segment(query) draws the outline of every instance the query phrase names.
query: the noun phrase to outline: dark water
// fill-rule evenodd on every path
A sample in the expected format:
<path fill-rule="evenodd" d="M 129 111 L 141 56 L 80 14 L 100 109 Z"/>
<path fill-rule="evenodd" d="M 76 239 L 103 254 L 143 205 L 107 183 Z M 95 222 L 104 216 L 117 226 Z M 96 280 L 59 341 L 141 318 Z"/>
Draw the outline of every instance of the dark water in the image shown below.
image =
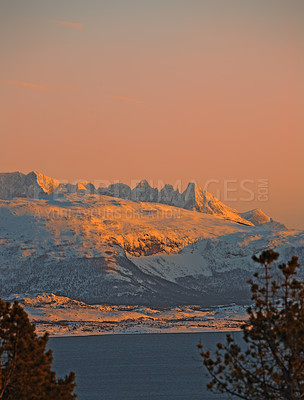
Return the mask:
<path fill-rule="evenodd" d="M 224 395 L 219 396 L 206 391 L 207 378 L 196 346 L 201 338 L 203 344 L 212 349 L 218 341 L 224 341 L 225 333 L 188 333 L 184 334 L 117 335 L 92 336 L 86 337 L 50 338 L 49 345 L 53 350 L 54 358 L 53 367 L 59 376 L 63 376 L 72 369 L 76 374 L 78 400 L 178 400 L 212 400 L 227 399 Z"/>

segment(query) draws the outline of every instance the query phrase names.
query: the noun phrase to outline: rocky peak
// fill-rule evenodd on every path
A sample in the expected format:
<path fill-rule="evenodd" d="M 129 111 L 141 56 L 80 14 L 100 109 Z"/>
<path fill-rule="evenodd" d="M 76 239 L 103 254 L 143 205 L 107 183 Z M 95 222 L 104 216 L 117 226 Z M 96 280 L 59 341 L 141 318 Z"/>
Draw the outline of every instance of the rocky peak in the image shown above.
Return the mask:
<path fill-rule="evenodd" d="M 152 202 L 157 202 L 158 198 L 158 189 L 156 188 L 152 188 L 147 181 L 148 180 L 141 180 L 138 184 L 131 192 L 131 198 L 133 201 Z"/>

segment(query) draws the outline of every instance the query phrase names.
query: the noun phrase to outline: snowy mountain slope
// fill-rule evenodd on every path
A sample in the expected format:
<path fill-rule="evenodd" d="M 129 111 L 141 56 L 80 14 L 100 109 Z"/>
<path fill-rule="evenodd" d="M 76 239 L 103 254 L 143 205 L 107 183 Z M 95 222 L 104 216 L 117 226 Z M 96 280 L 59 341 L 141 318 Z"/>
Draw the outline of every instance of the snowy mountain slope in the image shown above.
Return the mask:
<path fill-rule="evenodd" d="M 304 247 L 303 232 L 268 229 L 264 227 L 249 226 L 229 221 L 222 217 L 187 210 L 162 204 L 138 202 L 99 195 L 85 195 L 81 193 L 64 195 L 56 199 L 49 195 L 42 199 L 18 198 L 11 200 L 0 200 L 0 296 L 6 297 L 14 293 L 51 293 L 90 303 L 137 304 L 215 304 L 239 301 L 244 302 L 248 301 L 247 281 L 255 267 L 250 257 L 265 248 L 271 247 L 279 249 L 284 258 L 296 253 L 304 261 Z"/>
<path fill-rule="evenodd" d="M 304 260 L 304 232 L 290 230 L 286 231 L 267 230 L 263 228 L 256 228 L 249 231 L 231 233 L 217 238 L 209 238 L 198 241 L 183 248 L 178 254 L 166 255 L 156 255 L 145 257 L 129 257 L 135 264 L 147 273 L 158 274 L 163 278 L 179 284 L 185 278 L 190 277 L 200 276 L 202 281 L 205 282 L 216 274 L 222 273 L 227 275 L 234 270 L 247 271 L 251 273 L 256 268 L 251 259 L 253 254 L 258 254 L 265 249 L 274 249 L 280 253 L 280 261 L 284 262 L 293 255 L 298 255 L 303 264 Z M 242 282 L 236 282 L 238 285 Z"/>
<path fill-rule="evenodd" d="M 262 227 L 267 229 L 282 230 L 287 230 L 286 226 L 276 221 L 275 221 L 267 215 L 260 209 L 255 209 L 250 211 L 246 212 L 240 214 L 243 218 L 249 221 L 256 226 Z"/>
<path fill-rule="evenodd" d="M 119 246 L 129 253 L 135 255 L 146 255 L 161 252 L 177 252 L 185 246 L 199 239 L 217 236 L 238 231 L 245 231 L 250 228 L 245 226 L 213 216 L 155 203 L 143 203 L 97 195 L 85 196 L 69 194 L 55 200 L 50 196 L 43 199 L 33 199 L 17 198 L 13 200 L 0 200 L 0 212 L 1 222 L 0 229 L 5 232 L 10 230 L 27 219 L 28 231 L 23 233 L 30 236 L 30 240 L 43 240 L 50 249 L 63 241 L 67 246 L 61 246 L 60 251 L 55 253 L 57 258 L 72 254 L 79 256 L 93 257 L 104 253 L 104 246 L 110 244 Z M 11 233 L 12 239 L 17 239 L 21 233 L 17 230 Z M 34 226 L 39 231 L 39 235 L 28 227 Z M 26 229 L 25 223 L 21 229 Z"/>
<path fill-rule="evenodd" d="M 241 213 L 240 214 L 243 218 L 248 220 L 254 224 L 255 226 L 270 222 L 271 220 L 271 218 L 267 215 L 260 209 L 254 209 L 247 212 Z"/>

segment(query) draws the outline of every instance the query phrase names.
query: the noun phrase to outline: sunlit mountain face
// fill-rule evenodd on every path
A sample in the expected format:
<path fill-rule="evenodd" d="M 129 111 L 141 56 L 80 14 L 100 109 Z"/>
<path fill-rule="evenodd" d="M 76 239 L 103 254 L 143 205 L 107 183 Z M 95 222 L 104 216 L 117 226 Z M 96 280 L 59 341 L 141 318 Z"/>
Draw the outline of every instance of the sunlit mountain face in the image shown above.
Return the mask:
<path fill-rule="evenodd" d="M 52 194 L 54 198 L 58 198 L 63 195 L 67 194 L 88 195 L 102 195 L 135 201 L 165 204 L 188 210 L 224 217 L 225 219 L 249 225 L 256 225 L 260 223 L 270 222 L 270 218 L 260 210 L 254 210 L 244 214 L 248 215 L 248 219 L 242 217 L 236 210 L 229 207 L 219 201 L 216 197 L 199 187 L 197 184 L 190 182 L 185 191 L 181 193 L 178 189 L 174 189 L 172 185 L 165 184 L 161 189 L 151 187 L 146 180 L 140 181 L 132 190 L 128 185 L 121 183 L 110 184 L 108 187 L 101 187 L 95 188 L 92 182 L 77 182 L 76 184 L 62 183 L 55 179 L 46 176 L 36 171 L 33 171 L 26 175 L 19 172 L 0 174 L 0 198 L 20 197 L 41 198 L 45 195 Z"/>
<path fill-rule="evenodd" d="M 145 180 L 132 189 L 122 183 L 103 188 L 97 188 L 91 183 L 63 184 L 56 180 L 35 172 L 26 175 L 19 173 L 0 174 L 0 240 L 1 298 L 15 295 L 36 297 L 39 293 L 51 293 L 87 303 L 136 304 L 164 306 L 183 304 L 199 304 L 205 306 L 235 302 L 242 305 L 250 300 L 247 282 L 256 268 L 250 257 L 267 248 L 277 249 L 284 261 L 294 254 L 304 261 L 304 232 L 296 230 L 289 230 L 283 225 L 274 221 L 259 209 L 240 214 L 225 205 L 212 195 L 191 183 L 182 194 L 168 184 L 159 190 L 151 187 Z"/>

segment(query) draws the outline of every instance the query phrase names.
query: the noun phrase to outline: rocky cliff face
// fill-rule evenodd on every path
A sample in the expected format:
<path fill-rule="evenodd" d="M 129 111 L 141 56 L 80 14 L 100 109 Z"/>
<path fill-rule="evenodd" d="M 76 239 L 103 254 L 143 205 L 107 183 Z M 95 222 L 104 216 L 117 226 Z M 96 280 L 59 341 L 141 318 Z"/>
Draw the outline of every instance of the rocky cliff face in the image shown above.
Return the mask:
<path fill-rule="evenodd" d="M 204 213 L 213 215 L 217 215 L 236 222 L 243 223 L 247 225 L 251 225 L 251 222 L 241 217 L 237 210 L 231 208 L 227 206 L 221 202 L 214 196 L 208 192 L 204 190 L 197 185 L 193 183 L 189 183 L 187 188 L 182 195 L 183 202 L 182 208 L 193 210 Z"/>
<path fill-rule="evenodd" d="M 54 193 L 56 189 L 60 183 L 56 179 L 50 178 L 36 171 L 33 171 L 26 175 L 20 172 L 4 173 L 0 173 L 0 198 L 27 197 L 38 197 L 42 195 Z"/>
<path fill-rule="evenodd" d="M 150 202 L 158 202 L 158 195 L 159 193 L 157 188 L 152 188 L 145 179 L 139 182 L 139 183 L 131 192 L 131 200 L 135 201 Z"/>

